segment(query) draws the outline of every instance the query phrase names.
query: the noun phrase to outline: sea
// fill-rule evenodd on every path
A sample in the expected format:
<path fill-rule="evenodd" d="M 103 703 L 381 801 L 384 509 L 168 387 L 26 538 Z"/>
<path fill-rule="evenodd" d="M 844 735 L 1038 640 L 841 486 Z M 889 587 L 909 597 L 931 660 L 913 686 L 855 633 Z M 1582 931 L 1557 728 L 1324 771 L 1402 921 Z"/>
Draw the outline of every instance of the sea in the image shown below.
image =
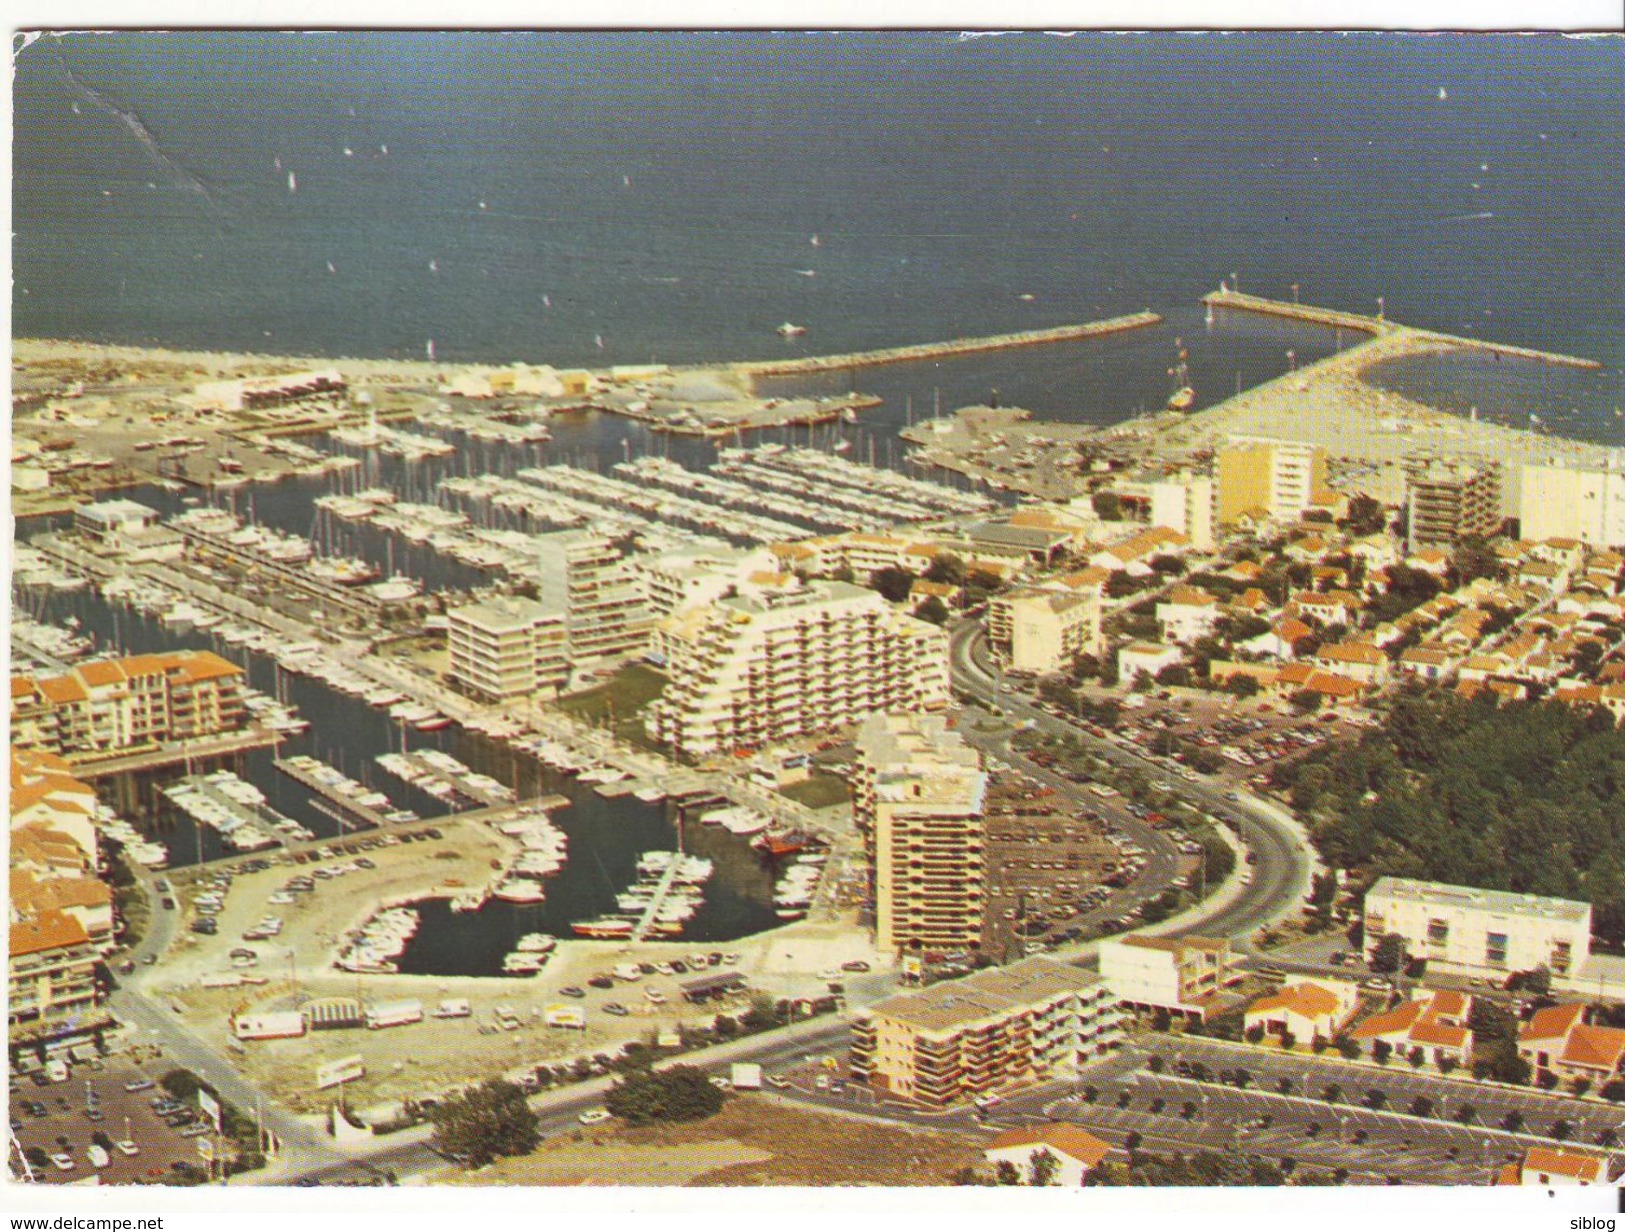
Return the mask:
<path fill-rule="evenodd" d="M 1205 330 L 1196 297 L 1227 279 L 1252 292 L 1388 316 L 1418 326 L 1598 358 L 1607 370 L 1586 380 L 1546 370 L 1472 392 L 1482 411 L 1614 444 L 1625 391 L 1625 40 L 1615 37 L 1257 32 L 964 36 L 949 32 L 189 32 L 48 35 L 15 58 L 14 330 L 17 335 L 328 356 L 435 356 L 451 362 L 676 363 L 843 351 L 1076 322 L 1150 308 L 1167 318 L 1159 329 L 1081 345 L 907 366 L 859 377 L 888 400 L 881 419 L 996 397 L 1056 417 L 1108 423 L 1164 402 L 1178 349 L 1187 349 L 1200 406 L 1332 347 L 1319 331 L 1254 323 Z M 1396 388 L 1436 389 L 1446 382 L 1427 365 L 1383 374 Z M 783 321 L 808 329 L 788 342 L 775 332 Z"/>

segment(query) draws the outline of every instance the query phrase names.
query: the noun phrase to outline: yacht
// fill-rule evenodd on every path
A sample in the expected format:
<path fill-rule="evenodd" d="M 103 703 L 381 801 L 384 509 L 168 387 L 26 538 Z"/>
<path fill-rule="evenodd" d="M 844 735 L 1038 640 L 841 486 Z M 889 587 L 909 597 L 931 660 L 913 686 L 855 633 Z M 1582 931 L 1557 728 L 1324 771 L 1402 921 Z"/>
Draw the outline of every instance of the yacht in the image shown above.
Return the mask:
<path fill-rule="evenodd" d="M 545 901 L 545 890 L 540 882 L 523 877 L 508 877 L 496 885 L 492 892 L 492 896 L 500 900 L 520 904 L 535 904 Z"/>
<path fill-rule="evenodd" d="M 777 329 L 778 334 L 782 337 L 788 338 L 804 335 L 807 331 L 807 327 L 793 324 L 787 321 L 780 325 Z"/>

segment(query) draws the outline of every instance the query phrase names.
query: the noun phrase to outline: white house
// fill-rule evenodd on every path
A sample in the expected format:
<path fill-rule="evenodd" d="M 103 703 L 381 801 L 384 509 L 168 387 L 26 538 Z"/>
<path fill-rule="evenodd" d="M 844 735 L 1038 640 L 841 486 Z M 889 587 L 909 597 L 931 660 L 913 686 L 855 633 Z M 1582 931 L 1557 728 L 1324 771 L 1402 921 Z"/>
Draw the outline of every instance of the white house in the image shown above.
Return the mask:
<path fill-rule="evenodd" d="M 989 1141 L 984 1151 L 984 1159 L 994 1166 L 1008 1161 L 1022 1173 L 1023 1181 L 1027 1181 L 1033 1157 L 1047 1151 L 1056 1161 L 1058 1165 L 1052 1184 L 1062 1187 L 1079 1187 L 1091 1169 L 1097 1167 L 1110 1151 L 1110 1145 L 1081 1127 L 1062 1122 L 1021 1127 L 1002 1132 Z"/>

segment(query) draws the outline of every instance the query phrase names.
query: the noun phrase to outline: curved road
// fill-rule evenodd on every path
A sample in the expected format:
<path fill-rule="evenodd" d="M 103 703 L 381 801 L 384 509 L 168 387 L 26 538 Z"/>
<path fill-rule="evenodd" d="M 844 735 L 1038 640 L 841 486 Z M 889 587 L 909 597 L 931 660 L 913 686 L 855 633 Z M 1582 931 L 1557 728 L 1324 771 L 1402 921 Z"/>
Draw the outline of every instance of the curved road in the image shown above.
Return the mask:
<path fill-rule="evenodd" d="M 1230 801 L 1223 790 L 1203 782 L 1172 778 L 1173 791 L 1210 814 L 1230 822 L 1257 860 L 1248 867 L 1253 879 L 1231 901 L 1206 912 L 1199 906 L 1169 933 L 1175 935 L 1198 933 L 1234 937 L 1237 950 L 1249 949 L 1244 935 L 1289 915 L 1307 891 L 1316 856 L 1279 809 L 1242 794 Z M 991 664 L 983 627 L 973 618 L 954 626 L 949 644 L 953 684 L 960 693 L 1012 719 L 1031 722 L 1041 731 L 1075 738 L 1094 753 L 1119 766 L 1144 770 L 1167 778 L 1168 768 L 1134 749 L 1095 736 L 1079 726 L 1037 707 L 1027 698 L 1001 687 L 998 670 Z M 1149 857 L 1145 871 L 1132 888 L 1141 900 L 1161 893 L 1173 876 L 1155 859 Z M 1020 764 L 1023 771 L 1047 783 L 1075 792 L 1075 787 L 1008 749 L 1007 740 L 998 755 Z M 1161 846 L 1142 840 L 1148 853 L 1173 850 L 1164 835 L 1142 826 Z"/>

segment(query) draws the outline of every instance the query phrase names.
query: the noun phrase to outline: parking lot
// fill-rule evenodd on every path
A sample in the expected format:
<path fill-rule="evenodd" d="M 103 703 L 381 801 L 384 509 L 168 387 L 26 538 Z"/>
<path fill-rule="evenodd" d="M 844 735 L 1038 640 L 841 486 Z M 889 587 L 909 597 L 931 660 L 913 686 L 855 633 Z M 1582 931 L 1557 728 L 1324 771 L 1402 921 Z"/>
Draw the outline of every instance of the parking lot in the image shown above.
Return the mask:
<path fill-rule="evenodd" d="M 169 1097 L 153 1080 L 164 1070 L 160 1063 L 149 1073 L 125 1061 L 107 1061 L 98 1069 L 76 1064 L 68 1081 L 39 1085 L 29 1079 L 12 1079 L 10 1106 L 11 1122 L 18 1141 L 35 1165 L 35 1180 L 44 1183 L 70 1183 L 96 1173 L 104 1184 L 155 1183 L 179 1163 L 189 1167 L 206 1168 L 195 1147 L 196 1130 L 188 1130 L 187 1123 L 195 1123 L 195 1107 L 171 1114 L 171 1124 L 153 1105 Z M 100 1141 L 108 1160 L 100 1169 L 93 1164 L 91 1147 Z M 40 1153 L 49 1158 L 40 1167 Z"/>
<path fill-rule="evenodd" d="M 1144 862 L 1138 853 L 1121 850 L 1110 841 L 1107 825 L 1093 809 L 1079 811 L 1053 790 L 1024 778 L 1006 779 L 990 792 L 987 813 L 987 882 L 989 889 L 983 925 L 984 945 L 995 951 L 1017 944 L 1023 935 L 1033 940 L 1064 933 L 1068 924 L 1103 903 L 1110 894 L 1107 878 L 1120 877 L 1116 884 L 1125 884 Z"/>
<path fill-rule="evenodd" d="M 1239 1150 L 1316 1168 L 1347 1170 L 1350 1181 L 1449 1184 L 1486 1184 L 1502 1163 L 1519 1158 L 1528 1147 L 1563 1142 L 1605 1150 L 1622 1131 L 1625 1112 L 1609 1105 L 1310 1057 L 1283 1057 L 1190 1037 L 1152 1036 L 1084 1074 L 1071 1094 L 1033 1108 L 1019 1100 L 1007 1104 L 999 1119 L 1019 1123 L 1057 1117 L 1083 1124 L 1120 1144 L 1131 1131 L 1141 1135 L 1147 1149 Z"/>

